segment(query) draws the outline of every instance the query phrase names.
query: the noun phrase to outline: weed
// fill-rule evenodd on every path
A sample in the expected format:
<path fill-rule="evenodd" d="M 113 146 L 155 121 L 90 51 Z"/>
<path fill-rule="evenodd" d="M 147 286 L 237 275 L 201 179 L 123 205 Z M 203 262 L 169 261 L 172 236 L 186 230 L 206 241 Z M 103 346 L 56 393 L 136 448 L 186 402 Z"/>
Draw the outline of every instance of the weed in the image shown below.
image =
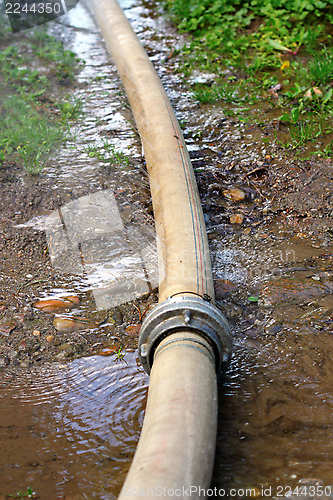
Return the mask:
<path fill-rule="evenodd" d="M 123 347 L 121 345 L 118 350 L 115 353 L 116 362 L 117 361 L 123 361 L 126 353 L 123 351 Z"/>
<path fill-rule="evenodd" d="M 63 100 L 58 103 L 58 105 L 62 121 L 65 122 L 69 120 L 77 119 L 81 114 L 82 112 L 82 100 L 79 98 L 75 98 L 74 100 L 70 100 L 69 96 L 67 96 L 67 100 Z"/>
<path fill-rule="evenodd" d="M 22 498 L 33 498 L 35 497 L 35 493 L 33 491 L 31 487 L 28 487 L 26 493 L 23 493 L 20 491 L 15 494 L 7 494 L 7 496 L 12 497 L 17 499 Z"/>
<path fill-rule="evenodd" d="M 294 149 L 305 144 L 308 141 L 312 139 L 317 137 L 322 134 L 322 129 L 320 125 L 310 121 L 308 122 L 301 122 L 297 124 L 290 126 L 289 131 L 291 136 L 292 142 L 292 148 Z"/>
<path fill-rule="evenodd" d="M 54 37 L 43 32 L 41 33 L 36 33 L 34 36 L 37 43 L 32 45 L 35 55 L 40 58 L 55 64 L 53 68 L 59 82 L 64 82 L 67 80 L 73 80 L 79 65 L 83 63 L 72 51 L 65 50 L 62 43 Z"/>
<path fill-rule="evenodd" d="M 325 85 L 333 80 L 333 57 L 330 51 L 325 47 L 319 54 L 315 52 L 311 53 L 313 58 L 309 64 L 308 69 L 308 74 L 313 84 L 320 84 Z"/>
<path fill-rule="evenodd" d="M 109 143 L 107 138 L 103 140 L 102 145 L 90 145 L 86 147 L 84 151 L 89 157 L 93 158 L 93 157 L 97 158 L 102 161 L 106 161 L 119 164 L 129 164 L 129 159 L 122 151 L 117 151 L 114 145 Z"/>

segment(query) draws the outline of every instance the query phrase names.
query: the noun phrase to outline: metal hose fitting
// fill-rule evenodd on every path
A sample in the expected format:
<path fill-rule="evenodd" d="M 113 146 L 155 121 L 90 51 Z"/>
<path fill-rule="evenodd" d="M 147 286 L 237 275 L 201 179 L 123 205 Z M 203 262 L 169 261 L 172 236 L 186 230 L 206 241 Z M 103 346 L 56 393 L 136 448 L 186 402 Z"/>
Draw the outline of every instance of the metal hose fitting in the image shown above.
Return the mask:
<path fill-rule="evenodd" d="M 139 336 L 139 358 L 147 374 L 149 374 L 152 366 L 155 352 L 158 345 L 165 337 L 178 331 L 187 331 L 198 334 L 206 339 L 212 345 L 215 356 L 215 364 L 217 375 L 226 369 L 230 361 L 232 348 L 232 337 L 229 325 L 223 314 L 212 304 L 197 297 L 181 296 L 183 297 L 176 296 L 168 299 L 156 306 L 146 317 L 142 325 Z"/>

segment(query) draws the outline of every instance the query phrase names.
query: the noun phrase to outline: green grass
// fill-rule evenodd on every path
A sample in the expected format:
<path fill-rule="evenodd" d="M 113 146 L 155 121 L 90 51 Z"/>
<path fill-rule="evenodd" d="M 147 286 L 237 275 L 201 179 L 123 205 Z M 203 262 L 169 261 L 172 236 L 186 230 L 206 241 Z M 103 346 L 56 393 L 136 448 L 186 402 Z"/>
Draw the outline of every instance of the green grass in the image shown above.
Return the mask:
<path fill-rule="evenodd" d="M 188 42 L 177 54 L 182 62 L 181 68 L 186 80 L 194 68 L 216 74 L 214 85 L 196 84 L 192 86 L 194 98 L 203 104 L 228 103 L 224 113 L 246 123 L 262 123 L 263 119 L 257 104 L 264 103 L 267 113 L 267 102 L 272 110 L 281 112 L 279 118 L 289 132 L 289 137 L 283 146 L 290 149 L 303 149 L 320 137 L 331 137 L 333 127 L 333 27 L 333 0 L 252 0 L 244 2 L 237 0 L 160 0 L 180 31 L 188 34 Z M 325 155 L 332 154 L 332 148 L 326 148 Z M 273 90 L 278 83 L 281 88 Z M 250 111 L 246 108 L 241 106 L 250 106 Z"/>
<path fill-rule="evenodd" d="M 65 140 L 70 137 L 70 121 L 75 119 L 80 115 L 82 106 L 80 100 L 72 100 L 68 94 L 64 95 L 63 86 L 75 80 L 75 75 L 82 63 L 73 52 L 64 49 L 63 44 L 54 37 L 45 33 L 45 27 L 37 28 L 25 34 L 20 34 L 15 37 L 15 44 L 11 43 L 6 35 L 7 29 L 3 14 L 0 8 L 0 42 L 1 46 L 0 63 L 0 163 L 10 159 L 22 164 L 30 174 L 36 174 L 41 172 L 52 152 Z M 57 85 L 57 97 L 50 95 Z"/>
<path fill-rule="evenodd" d="M 333 49 L 329 50 L 325 47 L 318 53 L 312 52 L 312 59 L 308 66 L 308 71 L 309 81 L 316 85 L 321 85 L 326 86 L 333 81 L 333 61 L 332 50 Z"/>
<path fill-rule="evenodd" d="M 2 100 L 0 139 L 0 161 L 4 161 L 8 155 L 21 160 L 24 166 L 29 173 L 36 174 L 42 170 L 48 158 L 51 151 L 65 139 L 67 135 L 66 130 L 58 121 L 50 120 L 48 115 L 40 111 L 34 103 L 23 100 L 21 96 L 13 94 Z"/>
<path fill-rule="evenodd" d="M 122 152 L 117 150 L 114 145 L 109 143 L 107 139 L 105 139 L 102 145 L 90 145 L 85 148 L 85 152 L 89 157 L 93 158 L 97 158 L 102 161 L 119 164 L 120 165 L 128 165 L 130 160 L 128 156 L 127 156 Z"/>

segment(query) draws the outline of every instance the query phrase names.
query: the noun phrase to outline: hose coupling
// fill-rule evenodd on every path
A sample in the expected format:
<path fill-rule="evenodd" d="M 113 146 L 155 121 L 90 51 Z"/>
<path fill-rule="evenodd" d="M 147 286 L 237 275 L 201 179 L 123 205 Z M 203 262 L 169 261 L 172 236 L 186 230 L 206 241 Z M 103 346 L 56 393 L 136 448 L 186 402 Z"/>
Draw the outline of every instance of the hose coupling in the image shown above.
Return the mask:
<path fill-rule="evenodd" d="M 138 348 L 140 361 L 146 372 L 149 376 L 153 362 L 155 350 L 160 342 L 169 335 L 181 331 L 187 331 L 198 334 L 206 339 L 212 346 L 215 356 L 216 373 L 219 374 L 226 369 L 230 361 L 232 349 L 232 336 L 229 325 L 224 315 L 212 304 L 198 297 L 180 296 L 170 297 L 163 302 L 159 304 L 147 315 L 142 324 L 139 336 L 139 343 Z"/>

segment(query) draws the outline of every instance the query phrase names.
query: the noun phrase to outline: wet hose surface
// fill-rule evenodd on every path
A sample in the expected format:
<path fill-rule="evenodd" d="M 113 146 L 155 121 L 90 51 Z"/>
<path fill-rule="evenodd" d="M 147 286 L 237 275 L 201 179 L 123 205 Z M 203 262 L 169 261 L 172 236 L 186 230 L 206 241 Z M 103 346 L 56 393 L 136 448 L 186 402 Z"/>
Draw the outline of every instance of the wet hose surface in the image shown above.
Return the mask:
<path fill-rule="evenodd" d="M 150 182 L 156 227 L 159 270 L 159 297 L 161 312 L 151 329 L 149 319 L 160 308 L 155 308 L 146 318 L 140 334 L 139 347 L 140 358 L 153 361 L 151 371 L 149 365 L 150 381 L 147 408 L 139 444 L 130 469 L 119 498 L 124 498 L 139 490 L 158 498 L 160 488 L 169 492 L 168 497 L 175 499 L 183 488 L 197 488 L 197 493 L 192 496 L 199 499 L 199 488 L 207 489 L 211 480 L 215 446 L 217 407 L 217 384 L 215 370 L 219 372 L 222 361 L 211 362 L 198 346 L 199 339 L 216 348 L 216 356 L 224 359 L 226 364 L 231 355 L 231 333 L 226 321 L 212 304 L 205 304 L 207 319 L 203 317 L 193 325 L 196 312 L 205 302 L 205 297 L 214 304 L 214 292 L 208 243 L 200 200 L 193 171 L 181 130 L 168 99 L 154 68 L 117 2 L 113 0 L 103 0 L 91 3 L 107 45 L 114 59 L 128 96 L 143 146 Z M 160 344 L 168 341 L 169 336 L 177 338 L 177 345 L 170 349 L 159 349 Z M 219 319 L 211 330 L 208 324 L 210 313 Z M 163 307 L 167 308 L 170 300 L 179 305 L 178 309 L 169 309 L 163 314 Z M 170 325 L 156 336 L 155 332 L 162 323 Z M 197 299 L 189 298 L 190 294 L 195 294 Z M 180 319 L 173 321 L 170 315 Z M 158 361 L 154 360 L 158 350 Z"/>

